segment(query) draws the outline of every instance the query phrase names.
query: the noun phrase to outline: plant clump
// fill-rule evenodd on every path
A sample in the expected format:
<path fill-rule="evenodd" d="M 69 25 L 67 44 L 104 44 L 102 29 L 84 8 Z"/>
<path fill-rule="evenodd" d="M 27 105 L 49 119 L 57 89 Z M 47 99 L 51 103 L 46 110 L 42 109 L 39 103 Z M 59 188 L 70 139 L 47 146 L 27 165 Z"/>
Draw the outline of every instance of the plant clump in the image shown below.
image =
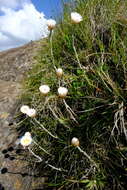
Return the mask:
<path fill-rule="evenodd" d="M 20 124 L 20 130 L 25 127 L 26 131 L 30 131 L 34 140 L 37 142 L 34 152 L 41 157 L 41 162 L 37 165 L 39 174 L 44 173 L 48 176 L 48 181 L 47 186 L 51 189 L 55 188 L 61 190 L 88 190 L 126 190 L 127 184 L 126 176 L 127 176 L 127 119 L 127 52 L 127 2 L 115 0 L 80 0 L 72 4 L 65 6 L 63 19 L 57 24 L 54 21 L 50 31 L 49 39 L 46 40 L 46 46 L 42 48 L 37 58 L 38 62 L 29 73 L 24 82 L 24 92 L 22 96 L 22 101 L 23 105 L 28 105 L 35 108 L 37 112 L 34 118 L 27 117 L 27 115 L 22 116 L 23 121 Z M 59 72 L 56 68 L 62 68 Z M 26 113 L 26 107 L 22 112 Z M 46 84 L 46 86 L 41 86 L 41 84 Z M 41 95 L 46 92 L 46 96 Z"/>

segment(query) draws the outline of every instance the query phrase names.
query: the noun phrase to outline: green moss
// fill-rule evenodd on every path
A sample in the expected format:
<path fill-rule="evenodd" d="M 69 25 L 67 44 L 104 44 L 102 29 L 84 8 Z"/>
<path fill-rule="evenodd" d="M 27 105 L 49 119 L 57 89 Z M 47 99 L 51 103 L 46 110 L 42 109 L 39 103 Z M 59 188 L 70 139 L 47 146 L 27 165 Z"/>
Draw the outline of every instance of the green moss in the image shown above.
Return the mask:
<path fill-rule="evenodd" d="M 35 146 L 35 151 L 43 158 L 44 162 L 39 165 L 38 169 L 40 173 L 44 171 L 43 167 L 46 166 L 46 173 L 49 177 L 49 184 L 50 188 L 54 186 L 58 189 L 93 189 L 102 189 L 107 190 L 116 189 L 126 189 L 126 169 L 127 165 L 126 158 L 126 116 L 127 76 L 127 16 L 126 12 L 127 6 L 126 2 L 115 0 L 84 0 L 76 2 L 76 7 L 70 6 L 68 9 L 66 6 L 64 17 L 60 22 L 52 35 L 52 41 L 48 39 L 45 41 L 46 47 L 42 48 L 37 58 L 37 63 L 29 73 L 24 82 L 24 93 L 22 97 L 23 104 L 27 104 L 37 109 L 37 120 L 54 135 L 56 135 L 60 138 L 56 139 L 52 138 L 49 134 L 39 128 L 39 125 L 33 120 L 29 119 L 24 121 L 20 127 L 28 126 L 36 140 L 41 146 L 49 152 L 52 156 L 47 155 Z M 60 82 L 61 86 L 67 87 L 69 91 L 66 101 L 70 108 L 67 109 L 63 100 L 58 97 L 57 90 L 59 86 L 59 82 L 54 69 L 54 63 L 56 67 L 61 67 L 64 71 L 64 75 Z M 93 160 L 98 164 L 96 170 L 90 161 L 77 148 L 70 146 L 72 137 L 79 138 L 81 148 L 88 153 Z M 83 21 L 78 24 L 72 24 L 70 20 L 70 15 L 71 11 L 78 11 L 83 17 Z M 40 84 L 48 84 L 52 90 L 47 97 L 43 97 L 39 91 Z M 57 168 L 61 168 L 61 172 L 53 169 L 47 164 L 50 164 Z"/>

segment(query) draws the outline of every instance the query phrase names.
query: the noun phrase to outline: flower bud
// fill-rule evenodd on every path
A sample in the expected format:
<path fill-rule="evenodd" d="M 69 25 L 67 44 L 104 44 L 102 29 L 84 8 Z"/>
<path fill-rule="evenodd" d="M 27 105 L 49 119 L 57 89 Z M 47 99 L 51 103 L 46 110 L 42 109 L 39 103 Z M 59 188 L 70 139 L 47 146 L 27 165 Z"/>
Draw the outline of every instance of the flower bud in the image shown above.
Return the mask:
<path fill-rule="evenodd" d="M 24 106 L 21 106 L 20 111 L 25 114 L 27 114 L 28 110 L 29 110 L 29 106 L 25 105 L 22 105 Z"/>
<path fill-rule="evenodd" d="M 52 19 L 48 19 L 50 20 L 47 20 L 47 24 L 48 28 L 49 31 L 54 29 L 56 25 L 56 21 Z"/>
<path fill-rule="evenodd" d="M 67 96 L 68 90 L 67 88 L 63 87 L 59 87 L 58 90 L 59 97 L 64 98 Z"/>
<path fill-rule="evenodd" d="M 80 23 L 83 19 L 81 15 L 80 14 L 76 12 L 72 12 L 71 14 L 71 18 L 72 22 L 76 24 Z"/>
<path fill-rule="evenodd" d="M 36 116 L 37 113 L 35 109 L 29 109 L 27 113 L 26 114 L 30 117 L 32 118 Z"/>
<path fill-rule="evenodd" d="M 50 87 L 47 85 L 41 85 L 39 88 L 40 92 L 44 95 L 47 95 L 50 91 Z"/>
<path fill-rule="evenodd" d="M 57 77 L 61 78 L 63 74 L 63 72 L 62 68 L 58 68 L 56 71 L 56 73 Z"/>
<path fill-rule="evenodd" d="M 71 141 L 71 144 L 76 147 L 77 145 L 78 147 L 80 143 L 78 138 L 74 137 L 73 137 Z"/>

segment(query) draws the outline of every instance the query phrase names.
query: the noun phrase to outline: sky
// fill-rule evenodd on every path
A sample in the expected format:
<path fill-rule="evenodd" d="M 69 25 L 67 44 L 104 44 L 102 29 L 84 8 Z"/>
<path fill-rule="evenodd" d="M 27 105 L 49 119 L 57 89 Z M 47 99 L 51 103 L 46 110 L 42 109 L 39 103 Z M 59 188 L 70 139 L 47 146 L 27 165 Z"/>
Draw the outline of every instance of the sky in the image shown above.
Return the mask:
<path fill-rule="evenodd" d="M 32 0 L 33 3 L 40 12 L 43 11 L 44 14 L 48 17 L 53 17 L 62 12 L 62 5 L 61 0 Z"/>
<path fill-rule="evenodd" d="M 6 50 L 12 48 L 14 48 L 25 44 L 31 41 L 38 40 L 40 39 L 48 36 L 49 32 L 46 25 L 47 19 L 53 18 L 53 19 L 59 16 L 62 12 L 62 6 L 61 1 L 63 0 L 0 0 L 0 51 Z"/>

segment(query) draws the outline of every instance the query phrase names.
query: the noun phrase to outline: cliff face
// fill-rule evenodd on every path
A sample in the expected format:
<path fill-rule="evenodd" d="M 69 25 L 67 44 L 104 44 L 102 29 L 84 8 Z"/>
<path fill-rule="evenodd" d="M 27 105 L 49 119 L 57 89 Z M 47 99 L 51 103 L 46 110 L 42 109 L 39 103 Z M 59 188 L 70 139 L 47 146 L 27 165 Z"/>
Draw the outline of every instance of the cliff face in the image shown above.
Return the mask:
<path fill-rule="evenodd" d="M 34 58 L 39 50 L 41 46 L 41 42 L 39 41 L 35 42 L 30 42 L 30 43 L 18 48 L 11 49 L 6 51 L 0 52 L 0 118 L 3 116 L 1 116 L 4 112 L 8 112 L 14 106 L 16 99 L 16 98 L 19 94 L 21 89 L 21 85 L 20 83 L 23 78 L 27 72 L 35 62 L 35 60 Z"/>
<path fill-rule="evenodd" d="M 39 41 L 37 42 L 32 42 L 21 47 L 17 48 L 11 49 L 7 51 L 0 52 L 0 119 L 2 113 L 5 112 L 9 111 L 15 102 L 16 96 L 18 96 L 20 92 L 21 88 L 20 82 L 23 78 L 25 75 L 25 74 L 31 67 L 35 62 L 34 57 L 37 53 L 40 48 L 41 44 Z"/>
<path fill-rule="evenodd" d="M 37 53 L 41 46 L 41 42 L 37 41 L 39 42 L 32 42 L 21 47 L 13 49 L 6 51 L 0 52 L 0 167 L 3 168 L 7 168 L 9 172 L 13 172 L 15 173 L 22 172 L 20 173 L 28 172 L 28 169 L 25 162 L 24 163 L 20 161 L 16 160 L 10 161 L 9 158 L 4 159 L 4 154 L 2 154 L 2 150 L 7 148 L 11 146 L 16 147 L 15 143 L 17 139 L 17 135 L 15 129 L 16 125 L 14 122 L 13 117 L 15 113 L 18 106 L 18 102 L 17 97 L 20 95 L 21 91 L 21 85 L 20 83 L 23 78 L 25 75 L 26 71 L 28 71 L 35 62 L 34 57 Z M 20 175 L 5 173 L 7 174 L 0 175 L 0 183 L 4 186 L 6 190 L 19 190 L 32 189 L 32 184 L 35 184 L 33 179 L 31 178 L 33 177 L 28 177 L 22 178 L 22 176 Z"/>
<path fill-rule="evenodd" d="M 24 75 L 24 74 L 27 70 L 31 68 L 31 66 L 34 62 L 34 61 L 33 57 L 35 56 L 37 51 L 39 50 L 41 43 L 40 41 L 36 42 L 31 42 L 23 46 L 16 48 L 1 52 L 0 53 L 0 79 L 6 81 L 20 81 Z"/>

